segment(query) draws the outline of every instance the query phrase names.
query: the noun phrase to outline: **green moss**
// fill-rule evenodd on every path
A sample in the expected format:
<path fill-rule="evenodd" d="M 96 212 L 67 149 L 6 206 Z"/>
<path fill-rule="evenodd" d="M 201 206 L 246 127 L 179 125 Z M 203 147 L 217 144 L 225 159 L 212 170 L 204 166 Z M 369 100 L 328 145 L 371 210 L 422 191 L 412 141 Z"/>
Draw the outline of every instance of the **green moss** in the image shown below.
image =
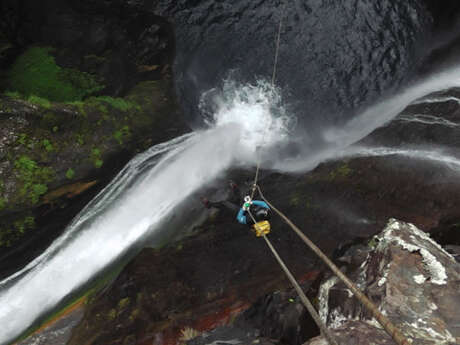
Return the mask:
<path fill-rule="evenodd" d="M 36 204 L 41 196 L 48 191 L 47 184 L 52 180 L 54 173 L 52 169 L 47 167 L 41 167 L 33 160 L 27 156 L 22 155 L 13 163 L 19 175 L 19 179 L 22 183 L 22 187 L 19 191 L 20 196 L 24 197 L 30 200 L 32 204 Z"/>
<path fill-rule="evenodd" d="M 130 298 L 128 297 L 125 298 L 120 300 L 118 304 L 118 308 L 120 311 L 126 308 L 130 303 Z"/>
<path fill-rule="evenodd" d="M 82 134 L 77 134 L 76 136 L 76 140 L 79 145 L 81 146 L 85 144 L 84 138 Z"/>
<path fill-rule="evenodd" d="M 114 320 L 117 316 L 117 311 L 114 309 L 112 309 L 108 312 L 107 317 L 110 320 Z"/>
<path fill-rule="evenodd" d="M 21 94 L 18 92 L 16 92 L 8 91 L 4 93 L 5 96 L 15 99 L 19 99 L 21 98 Z"/>
<path fill-rule="evenodd" d="M 9 90 L 21 93 L 27 97 L 33 95 L 53 101 L 64 102 L 69 101 L 80 100 L 89 95 L 102 89 L 104 87 L 98 84 L 92 75 L 73 69 L 68 69 L 62 68 L 56 64 L 54 57 L 50 54 L 53 49 L 49 47 L 32 47 L 25 51 L 14 63 L 8 74 L 8 78 Z"/>
<path fill-rule="evenodd" d="M 299 205 L 301 200 L 299 199 L 301 199 L 299 195 L 297 194 L 293 194 L 295 195 L 292 195 L 289 201 L 290 206 L 295 207 Z"/>
<path fill-rule="evenodd" d="M 99 169 L 100 168 L 101 168 L 103 164 L 103 160 L 99 159 L 96 159 L 94 162 L 94 166 Z"/>
<path fill-rule="evenodd" d="M 22 234 L 28 229 L 36 227 L 35 226 L 35 221 L 34 217 L 29 216 L 14 222 L 14 224 L 15 228 Z"/>
<path fill-rule="evenodd" d="M 54 147 L 51 142 L 47 139 L 43 139 L 45 140 L 42 140 L 42 145 L 44 149 L 48 152 L 50 152 L 54 151 Z"/>
<path fill-rule="evenodd" d="M 100 168 L 101 168 L 103 164 L 103 160 L 101 158 L 101 153 L 100 149 L 96 148 L 93 148 L 91 151 L 91 155 L 90 159 L 92 160 L 95 167 L 99 169 Z"/>
<path fill-rule="evenodd" d="M 140 310 L 138 309 L 134 309 L 131 313 L 129 317 L 129 320 L 132 321 L 136 320 L 139 316 L 140 314 Z"/>
<path fill-rule="evenodd" d="M 41 106 L 48 109 L 51 108 L 51 104 L 49 100 L 38 96 L 32 95 L 27 98 L 27 100 L 28 102 Z"/>
<path fill-rule="evenodd" d="M 114 132 L 113 136 L 117 142 L 121 145 L 123 144 L 123 140 L 126 139 L 127 139 L 131 136 L 131 132 L 129 128 L 129 126 L 124 126 L 118 130 Z"/>
<path fill-rule="evenodd" d="M 97 106 L 97 108 L 100 112 L 105 114 L 108 113 L 108 110 L 106 106 L 101 104 Z"/>
<path fill-rule="evenodd" d="M 67 104 L 71 105 L 76 107 L 78 111 L 83 117 L 87 117 L 87 114 L 85 106 L 86 106 L 86 103 L 81 101 L 76 101 L 74 102 L 68 102 Z"/>
<path fill-rule="evenodd" d="M 73 169 L 69 168 L 66 172 L 66 178 L 69 179 L 73 179 L 75 175 L 75 173 Z"/>
<path fill-rule="evenodd" d="M 28 138 L 27 134 L 23 133 L 21 133 L 18 138 L 17 141 L 20 144 L 26 146 L 28 141 Z"/>
<path fill-rule="evenodd" d="M 43 124 L 50 127 L 58 123 L 58 118 L 56 114 L 52 112 L 48 111 L 50 112 L 46 112 L 43 116 L 42 121 Z"/>
<path fill-rule="evenodd" d="M 24 216 L 24 217 L 17 219 L 11 223 L 3 226 L 0 230 L 0 247 L 10 247 L 18 240 L 23 237 L 26 232 L 35 228 L 35 217 L 28 215 Z"/>
<path fill-rule="evenodd" d="M 340 177 L 344 178 L 349 176 L 353 171 L 348 165 L 346 162 L 335 169 L 334 171 L 330 172 L 329 177 L 331 180 L 338 178 L 336 177 Z"/>
<path fill-rule="evenodd" d="M 125 100 L 126 99 L 120 98 L 115 98 L 108 96 L 100 96 L 98 97 L 94 97 L 90 99 L 90 101 L 97 102 L 104 102 L 117 109 L 123 111 L 127 111 L 134 108 L 138 110 L 139 106 L 133 102 Z"/>

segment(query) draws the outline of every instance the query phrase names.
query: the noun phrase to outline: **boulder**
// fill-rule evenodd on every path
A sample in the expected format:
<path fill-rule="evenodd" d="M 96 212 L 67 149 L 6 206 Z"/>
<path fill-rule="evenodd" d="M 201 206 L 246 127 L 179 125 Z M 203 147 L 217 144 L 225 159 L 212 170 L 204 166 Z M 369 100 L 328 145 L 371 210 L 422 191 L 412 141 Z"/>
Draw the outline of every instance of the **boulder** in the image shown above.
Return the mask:
<path fill-rule="evenodd" d="M 371 244 L 372 248 L 363 262 L 356 268 L 347 272 L 349 276 L 390 320 L 399 328 L 408 339 L 412 339 L 415 344 L 427 345 L 456 344 L 460 343 L 460 292 L 458 288 L 460 277 L 460 266 L 450 254 L 434 241 L 428 235 L 411 224 L 391 219 L 384 231 L 375 236 Z M 389 335 L 382 329 L 378 323 L 345 286 L 333 276 L 321 285 L 319 296 L 320 314 L 333 334 L 339 339 L 341 345 L 374 344 L 395 344 Z M 306 343 L 310 345 L 327 344 L 321 336 Z"/>

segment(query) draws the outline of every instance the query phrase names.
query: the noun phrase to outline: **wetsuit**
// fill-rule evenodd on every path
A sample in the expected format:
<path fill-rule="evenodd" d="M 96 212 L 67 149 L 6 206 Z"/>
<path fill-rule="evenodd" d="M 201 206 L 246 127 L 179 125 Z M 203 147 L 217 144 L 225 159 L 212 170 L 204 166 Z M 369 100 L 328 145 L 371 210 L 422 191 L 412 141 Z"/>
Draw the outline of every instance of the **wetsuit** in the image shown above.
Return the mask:
<path fill-rule="evenodd" d="M 267 220 L 269 217 L 269 213 L 270 207 L 263 201 L 253 200 L 250 208 L 251 212 L 257 221 Z M 250 225 L 254 224 L 254 222 L 249 215 L 247 211 L 242 208 L 241 207 L 236 217 L 239 223 L 246 225 Z M 266 212 L 259 212 L 264 211 Z"/>

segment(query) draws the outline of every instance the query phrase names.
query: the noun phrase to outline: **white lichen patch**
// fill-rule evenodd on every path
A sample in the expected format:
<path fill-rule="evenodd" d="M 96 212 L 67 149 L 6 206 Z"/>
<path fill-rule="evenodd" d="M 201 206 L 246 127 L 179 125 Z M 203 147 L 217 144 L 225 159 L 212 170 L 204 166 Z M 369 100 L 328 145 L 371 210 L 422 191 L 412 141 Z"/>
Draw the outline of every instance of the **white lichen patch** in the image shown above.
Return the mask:
<path fill-rule="evenodd" d="M 381 329 L 383 329 L 382 325 L 374 318 L 373 318 L 369 320 L 365 320 L 366 323 L 374 327 Z"/>
<path fill-rule="evenodd" d="M 352 298 L 353 297 L 353 293 L 350 289 L 346 289 L 347 295 L 348 293 L 348 298 Z"/>
<path fill-rule="evenodd" d="M 427 244 L 435 243 L 427 234 L 421 231 L 411 224 L 406 228 L 411 232 L 410 239 L 412 243 L 405 240 L 401 237 L 394 234 L 395 230 L 399 230 L 401 228 L 399 222 L 391 218 L 387 227 L 383 232 L 383 239 L 390 243 L 396 243 L 397 245 L 410 252 L 418 252 L 421 254 L 423 262 L 431 278 L 431 283 L 439 285 L 444 285 L 447 281 L 447 274 L 445 268 L 430 251 L 427 247 Z M 440 246 L 436 244 L 436 249 L 440 249 Z"/>
<path fill-rule="evenodd" d="M 350 317 L 347 317 L 340 312 L 339 310 L 335 309 L 330 313 L 328 327 L 334 329 L 341 327 L 344 323 L 350 320 L 354 320 Z"/>
<path fill-rule="evenodd" d="M 389 272 L 390 264 L 388 264 L 387 267 L 384 272 L 382 277 L 378 280 L 377 285 L 380 287 L 384 285 L 386 283 L 388 274 Z"/>
<path fill-rule="evenodd" d="M 418 284 L 423 284 L 426 280 L 425 275 L 424 277 L 421 273 L 420 275 L 416 275 L 413 277 L 415 282 Z"/>
<path fill-rule="evenodd" d="M 408 223 L 409 226 L 412 232 L 417 234 L 419 238 L 428 242 L 441 252 L 444 255 L 454 262 L 456 261 L 454 257 L 443 248 L 435 241 L 429 236 L 429 234 L 420 230 L 414 225 L 410 223 Z"/>
<path fill-rule="evenodd" d="M 409 324 L 410 328 L 408 330 L 411 335 L 416 338 L 424 339 L 434 341 L 438 345 L 449 345 L 453 343 L 455 339 L 449 331 L 445 328 L 437 330 L 435 329 L 436 325 L 429 325 L 427 321 L 420 318 L 415 321 Z"/>
<path fill-rule="evenodd" d="M 434 311 L 438 309 L 438 307 L 435 303 L 431 302 L 429 306 L 432 311 Z"/>
<path fill-rule="evenodd" d="M 338 282 L 338 278 L 334 276 L 329 279 L 321 285 L 319 292 L 318 298 L 319 302 L 319 315 L 322 321 L 326 323 L 327 322 L 327 318 L 329 311 L 328 300 L 329 302 L 329 293 L 331 288 Z"/>

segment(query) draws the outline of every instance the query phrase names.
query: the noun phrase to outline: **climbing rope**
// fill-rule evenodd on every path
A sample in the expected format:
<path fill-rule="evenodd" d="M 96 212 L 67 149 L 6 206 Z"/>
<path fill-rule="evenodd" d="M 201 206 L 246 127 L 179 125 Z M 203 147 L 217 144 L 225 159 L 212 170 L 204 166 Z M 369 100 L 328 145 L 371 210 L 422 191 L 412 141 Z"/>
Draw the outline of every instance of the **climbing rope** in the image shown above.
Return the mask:
<path fill-rule="evenodd" d="M 413 345 L 392 322 L 380 312 L 376 306 L 369 300 L 353 282 L 345 276 L 342 272 L 307 236 L 286 216 L 265 198 L 259 186 L 256 187 L 262 199 L 266 202 L 269 207 L 277 213 L 310 248 L 314 252 L 319 256 L 322 261 L 326 263 L 336 276 L 352 291 L 355 296 L 371 313 L 398 345 Z"/>
<path fill-rule="evenodd" d="M 293 230 L 329 267 L 343 282 L 353 293 L 356 297 L 371 313 L 398 345 L 410 345 L 412 344 L 392 322 L 381 313 L 378 309 L 356 286 L 352 281 L 348 279 L 332 261 L 296 226 L 292 222 L 292 221 L 270 203 L 264 196 L 258 184 L 258 181 L 260 172 L 261 158 L 259 153 L 253 187 L 252 188 L 251 199 L 253 199 L 257 189 L 262 199 L 293 229 Z M 325 337 L 331 345 L 337 345 L 336 341 L 329 332 L 311 303 L 305 295 L 297 282 L 282 260 L 269 240 L 258 226 L 257 222 L 250 211 L 247 210 L 254 223 L 274 255 L 283 270 L 299 295 L 302 302 L 307 309 Z M 284 15 L 284 8 L 280 20 L 276 42 L 275 57 L 271 82 L 272 89 L 274 87 L 276 76 L 283 19 Z M 264 142 L 266 133 L 270 124 L 264 130 L 262 143 Z"/>
<path fill-rule="evenodd" d="M 274 62 L 272 74 L 271 83 L 272 89 L 274 88 L 276 76 L 278 61 L 281 36 L 282 26 L 284 14 L 284 8 L 283 8 L 278 28 L 278 31 L 276 41 L 275 57 Z M 254 196 L 256 191 L 256 187 L 258 182 L 260 168 L 261 160 L 260 155 L 259 153 L 254 182 L 251 197 L 252 199 Z M 268 130 L 269 125 L 268 123 L 263 133 L 262 146 L 263 146 L 265 139 L 265 135 Z"/>
<path fill-rule="evenodd" d="M 305 294 L 300 286 L 281 258 L 265 234 L 262 234 L 262 236 L 271 250 L 274 256 L 278 262 L 298 294 L 301 301 L 304 305 L 312 317 L 321 332 L 321 334 L 325 336 L 330 345 L 339 345 L 334 338 L 330 333 L 324 323 L 321 319 L 314 307 L 308 298 Z M 257 222 L 249 209 L 248 212 L 253 222 L 255 227 L 259 227 L 258 226 Z"/>

